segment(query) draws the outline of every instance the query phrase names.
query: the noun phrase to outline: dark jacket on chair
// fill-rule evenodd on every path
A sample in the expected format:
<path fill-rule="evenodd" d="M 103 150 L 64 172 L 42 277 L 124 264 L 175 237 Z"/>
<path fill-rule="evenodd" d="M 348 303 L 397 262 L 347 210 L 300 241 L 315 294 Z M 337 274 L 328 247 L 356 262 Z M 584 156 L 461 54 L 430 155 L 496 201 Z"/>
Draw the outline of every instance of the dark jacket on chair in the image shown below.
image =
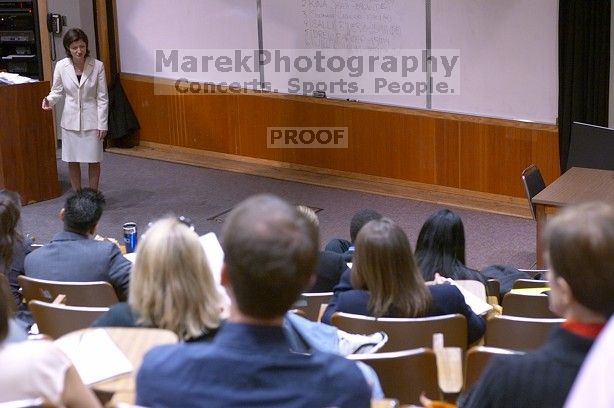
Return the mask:
<path fill-rule="evenodd" d="M 140 129 L 138 120 L 122 87 L 121 82 L 118 75 L 109 88 L 109 106 L 108 137 L 111 139 L 120 139 L 131 135 L 135 132 Z"/>
<path fill-rule="evenodd" d="M 533 279 L 528 273 L 520 271 L 514 267 L 506 265 L 492 265 L 481 270 L 481 274 L 488 279 L 496 279 L 500 284 L 500 295 L 502 296 L 511 290 L 515 281 L 519 279 Z"/>

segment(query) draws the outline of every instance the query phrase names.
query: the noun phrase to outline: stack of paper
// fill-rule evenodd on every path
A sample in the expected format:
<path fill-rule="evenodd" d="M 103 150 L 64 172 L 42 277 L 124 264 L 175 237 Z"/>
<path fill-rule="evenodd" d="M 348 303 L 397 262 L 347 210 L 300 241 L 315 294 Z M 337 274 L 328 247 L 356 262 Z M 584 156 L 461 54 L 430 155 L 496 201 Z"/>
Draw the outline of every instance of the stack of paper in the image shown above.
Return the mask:
<path fill-rule="evenodd" d="M 465 299 L 465 303 L 472 309 L 474 313 L 480 315 L 486 313 L 494 307 L 485 301 L 486 300 L 481 299 L 458 284 L 450 279 L 451 284 L 455 285 L 463 295 Z"/>
<path fill-rule="evenodd" d="M 22 76 L 18 74 L 5 72 L 0 72 L 0 83 L 11 84 L 18 84 L 34 82 L 38 82 L 37 80 L 31 79 L 32 78 Z"/>
<path fill-rule="evenodd" d="M 224 260 L 224 252 L 215 233 L 211 232 L 199 237 L 201 243 L 205 252 L 209 265 L 212 274 L 218 291 L 223 298 L 222 313 L 222 317 L 227 317 L 228 313 L 228 308 L 230 304 L 230 299 L 225 289 L 221 284 L 221 272 Z"/>
<path fill-rule="evenodd" d="M 210 268 L 216 283 L 218 286 L 221 282 L 221 271 L 224 259 L 224 254 L 223 250 L 215 233 L 211 232 L 204 235 L 199 238 L 207 257 Z"/>
<path fill-rule="evenodd" d="M 60 348 L 72 361 L 84 384 L 89 385 L 121 375 L 132 372 L 133 368 L 131 363 L 109 336 L 104 329 L 86 329 L 86 330 L 67 335 L 55 341 Z"/>

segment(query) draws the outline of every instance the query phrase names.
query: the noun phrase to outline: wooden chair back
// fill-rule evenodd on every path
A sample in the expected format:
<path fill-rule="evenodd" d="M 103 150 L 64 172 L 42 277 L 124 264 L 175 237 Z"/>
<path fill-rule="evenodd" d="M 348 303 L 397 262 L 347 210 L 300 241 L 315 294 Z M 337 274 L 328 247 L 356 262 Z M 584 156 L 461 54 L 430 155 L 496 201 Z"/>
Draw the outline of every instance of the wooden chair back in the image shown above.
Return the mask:
<path fill-rule="evenodd" d="M 18 281 L 22 289 L 22 293 L 26 301 L 37 300 L 45 302 L 52 302 L 60 294 L 65 295 L 64 304 L 72 306 L 105 307 L 118 303 L 118 299 L 115 290 L 109 283 L 104 281 L 82 282 L 70 282 L 54 281 L 38 279 L 20 275 Z"/>
<path fill-rule="evenodd" d="M 546 186 L 542 176 L 539 168 L 534 164 L 532 164 L 523 170 L 521 177 L 525 191 L 529 204 L 530 209 L 534 220 L 536 219 L 536 211 L 535 206 L 532 201 L 533 197 L 543 190 Z"/>
<path fill-rule="evenodd" d="M 502 300 L 501 289 L 501 282 L 496 279 L 488 279 L 485 285 L 486 290 L 487 298 L 491 298 L 496 301 L 498 305 L 501 305 Z"/>
<path fill-rule="evenodd" d="M 421 393 L 425 392 L 429 398 L 438 399 L 440 395 L 438 383 L 436 357 L 432 349 L 428 348 L 420 348 L 416 349 L 395 352 L 368 354 L 358 354 L 347 356 L 352 360 L 364 362 L 373 368 L 378 375 L 385 397 L 396 399 L 403 405 L 408 404 L 416 404 L 421 406 L 419 399 Z"/>
<path fill-rule="evenodd" d="M 110 309 L 107 307 L 88 307 L 68 306 L 63 304 L 49 303 L 36 300 L 31 300 L 28 304 L 29 311 L 31 311 L 40 333 L 47 335 L 54 339 L 56 339 L 67 333 L 77 330 L 89 327 L 93 321 Z"/>
<path fill-rule="evenodd" d="M 514 289 L 533 288 L 543 288 L 548 287 L 548 281 L 546 280 L 524 279 L 517 279 L 513 284 L 512 288 Z"/>
<path fill-rule="evenodd" d="M 497 297 L 497 299 L 501 300 L 500 287 L 500 283 L 498 280 L 494 279 L 488 279 L 485 286 L 486 288 L 486 292 L 487 296 L 493 296 Z"/>
<path fill-rule="evenodd" d="M 383 330 L 390 338 L 380 351 L 385 352 L 391 352 L 432 346 L 433 334 L 442 332 L 446 347 L 459 347 L 465 351 L 467 347 L 467 325 L 465 317 L 459 314 L 453 314 L 420 318 L 377 318 L 340 312 L 335 312 L 331 319 L 331 323 L 338 328 L 349 333 L 362 334 L 369 334 Z"/>
<path fill-rule="evenodd" d="M 484 345 L 493 347 L 524 351 L 538 348 L 544 344 L 553 328 L 560 326 L 559 325 L 566 320 L 559 318 L 531 318 L 502 315 L 487 320 Z"/>
<path fill-rule="evenodd" d="M 532 279 L 545 277 L 546 273 L 549 270 L 545 269 L 519 269 L 521 268 L 517 269 L 521 272 L 527 273 L 531 278 Z"/>
<path fill-rule="evenodd" d="M 333 295 L 333 292 L 318 292 L 310 293 L 306 292 L 301 295 L 301 300 L 304 300 L 306 302 L 304 306 L 297 307 L 303 311 L 306 318 L 312 321 L 317 322 L 319 321 L 321 309 L 321 304 L 328 304 Z"/>
<path fill-rule="evenodd" d="M 505 355 L 524 354 L 521 352 L 494 347 L 476 346 L 468 350 L 465 357 L 465 371 L 464 390 L 468 390 L 479 378 L 485 368 L 492 357 L 498 355 Z"/>
<path fill-rule="evenodd" d="M 503 314 L 506 315 L 535 318 L 559 318 L 549 310 L 548 296 L 544 294 L 533 295 L 517 294 L 511 292 L 504 295 L 502 302 Z"/>

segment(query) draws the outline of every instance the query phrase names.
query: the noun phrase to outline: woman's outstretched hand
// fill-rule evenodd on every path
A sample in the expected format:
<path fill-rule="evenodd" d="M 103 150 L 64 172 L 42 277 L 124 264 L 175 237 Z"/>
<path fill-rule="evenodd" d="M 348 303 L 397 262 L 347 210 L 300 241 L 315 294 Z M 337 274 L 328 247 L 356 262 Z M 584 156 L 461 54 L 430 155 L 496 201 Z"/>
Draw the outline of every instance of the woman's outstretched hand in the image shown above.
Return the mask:
<path fill-rule="evenodd" d="M 46 97 L 44 98 L 43 98 L 41 106 L 42 109 L 48 111 L 52 109 L 52 108 L 49 103 L 49 102 Z"/>

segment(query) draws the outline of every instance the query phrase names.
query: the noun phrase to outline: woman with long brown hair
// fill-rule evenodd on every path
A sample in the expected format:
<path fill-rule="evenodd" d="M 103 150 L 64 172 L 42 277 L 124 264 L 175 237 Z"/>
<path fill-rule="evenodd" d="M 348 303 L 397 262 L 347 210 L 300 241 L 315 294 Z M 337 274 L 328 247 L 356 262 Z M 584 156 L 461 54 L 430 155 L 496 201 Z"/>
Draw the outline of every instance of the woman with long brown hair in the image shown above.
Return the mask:
<path fill-rule="evenodd" d="M 459 313 L 467 318 L 469 344 L 475 341 L 483 335 L 485 328 L 485 323 L 483 318 L 475 314 L 465 302 L 464 297 L 456 287 L 448 284 L 426 285 L 416 265 L 409 241 L 404 231 L 389 218 L 368 222 L 360 231 L 357 238 L 352 271 L 343 275 L 340 284 L 336 287 L 334 295 L 326 310 L 322 320 L 328 322 L 335 311 L 378 317 L 420 317 Z"/>

